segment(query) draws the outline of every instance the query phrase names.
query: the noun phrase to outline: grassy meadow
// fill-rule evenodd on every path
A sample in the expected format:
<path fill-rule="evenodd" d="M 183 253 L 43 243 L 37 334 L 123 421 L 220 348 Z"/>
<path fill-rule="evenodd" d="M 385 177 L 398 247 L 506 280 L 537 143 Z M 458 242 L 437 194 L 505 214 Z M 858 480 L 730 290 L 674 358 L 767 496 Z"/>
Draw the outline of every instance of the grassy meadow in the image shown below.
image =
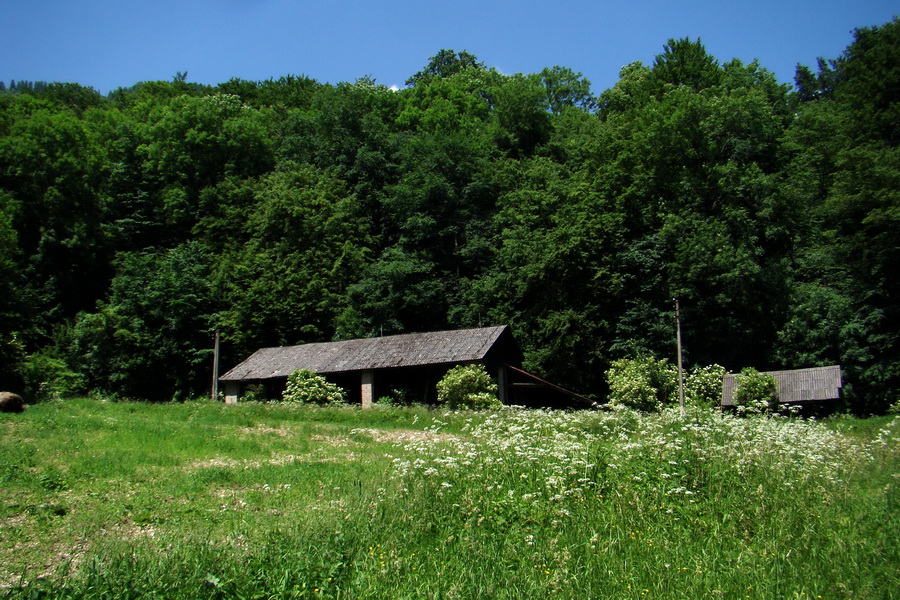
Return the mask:
<path fill-rule="evenodd" d="M 254 404 L 136 404 L 83 399 L 35 405 L 20 415 L 0 415 L 0 598 L 481 598 L 698 598 L 811 599 L 900 597 L 900 419 L 809 421 L 762 417 L 734 418 L 710 411 L 668 411 L 647 416 L 631 412 L 550 412 L 509 409 L 484 414 L 380 407 L 370 410 Z"/>

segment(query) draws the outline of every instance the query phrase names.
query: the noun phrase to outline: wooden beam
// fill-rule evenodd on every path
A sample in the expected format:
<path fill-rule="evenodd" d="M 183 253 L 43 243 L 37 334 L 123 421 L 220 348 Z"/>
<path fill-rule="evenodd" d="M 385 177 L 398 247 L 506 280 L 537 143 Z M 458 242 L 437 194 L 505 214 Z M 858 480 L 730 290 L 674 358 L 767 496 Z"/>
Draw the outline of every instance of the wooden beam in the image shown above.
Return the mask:
<path fill-rule="evenodd" d="M 508 404 L 508 388 L 509 384 L 507 374 L 507 370 L 504 365 L 498 366 L 498 383 L 499 399 L 501 403 L 505 405 Z"/>

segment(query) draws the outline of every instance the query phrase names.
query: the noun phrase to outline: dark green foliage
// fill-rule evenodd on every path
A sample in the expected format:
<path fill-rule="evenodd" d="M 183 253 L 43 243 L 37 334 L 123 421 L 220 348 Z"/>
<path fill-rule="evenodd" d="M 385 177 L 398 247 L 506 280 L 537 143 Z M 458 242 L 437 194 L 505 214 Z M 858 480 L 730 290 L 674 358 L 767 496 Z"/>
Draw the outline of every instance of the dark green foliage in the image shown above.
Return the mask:
<path fill-rule="evenodd" d="M 243 102 L 255 107 L 272 107 L 288 109 L 299 109 L 308 107 L 320 85 L 313 79 L 303 76 L 288 75 L 275 80 L 270 79 L 262 82 L 257 82 L 238 79 L 233 79 L 218 86 L 218 91 L 228 94 L 234 94 L 239 96 Z"/>
<path fill-rule="evenodd" d="M 831 96 L 837 81 L 838 70 L 836 61 L 828 61 L 820 57 L 817 62 L 819 72 L 814 74 L 806 65 L 798 65 L 796 70 L 795 81 L 800 102 L 806 102 Z"/>
<path fill-rule="evenodd" d="M 556 66 L 543 69 L 540 74 L 540 80 L 546 91 L 546 106 L 554 113 L 559 113 L 568 108 L 575 107 L 590 110 L 594 109 L 598 104 L 592 94 L 590 81 L 584 78 L 581 73 L 576 73 L 567 67 Z"/>
<path fill-rule="evenodd" d="M 146 115 L 145 142 L 136 150 L 146 177 L 153 187 L 166 222 L 167 235 L 185 236 L 202 216 L 199 206 L 200 191 L 230 176 L 247 177 L 259 175 L 272 168 L 272 157 L 262 115 L 243 104 L 237 95 L 216 94 L 197 97 L 177 96 L 170 101 L 153 106 Z"/>
<path fill-rule="evenodd" d="M 102 176 L 107 164 L 100 124 L 81 119 L 42 100 L 23 96 L 12 107 L 14 117 L 6 135 L 0 137 L 0 188 L 3 194 L 6 223 L 12 223 L 19 252 L 16 257 L 20 298 L 28 305 L 24 307 L 26 318 L 34 320 L 36 334 L 41 337 L 48 334 L 54 322 L 74 316 L 78 310 L 88 309 L 105 288 L 109 272 L 101 227 L 103 206 L 101 191 Z"/>
<path fill-rule="evenodd" d="M 653 68 L 653 77 L 659 85 L 664 86 L 668 85 L 676 87 L 683 86 L 699 91 L 718 85 L 722 78 L 722 73 L 714 57 L 708 54 L 700 40 L 692 41 L 687 38 L 677 40 L 671 39 L 665 44 L 663 53 L 656 56 Z"/>
<path fill-rule="evenodd" d="M 233 233 L 218 258 L 215 287 L 219 296 L 228 299 L 220 318 L 228 341 L 238 346 L 242 352 L 251 352 L 261 345 L 282 345 L 330 339 L 334 321 L 345 306 L 348 288 L 359 277 L 369 239 L 365 223 L 357 214 L 353 201 L 340 181 L 312 167 L 286 164 L 284 170 L 271 173 L 255 184 L 246 183 L 229 198 L 252 204 L 234 216 L 245 218 L 243 223 L 227 223 L 225 227 L 210 227 L 207 234 L 214 239 L 224 231 Z M 245 200 L 236 197 L 245 193 L 249 195 Z"/>
<path fill-rule="evenodd" d="M 73 326 L 68 351 L 71 363 L 96 387 L 126 397 L 166 400 L 178 395 L 202 393 L 208 387 L 206 375 L 212 352 L 213 310 L 207 257 L 197 242 L 187 242 L 171 250 L 135 252 L 121 255 L 117 261 L 117 273 L 112 282 L 109 300 L 98 304 L 97 312 L 80 314 Z"/>
<path fill-rule="evenodd" d="M 448 286 L 437 277 L 434 264 L 420 256 L 406 252 L 399 248 L 390 248 L 376 261 L 370 264 L 363 270 L 361 280 L 348 287 L 346 300 L 349 305 L 337 320 L 337 335 L 342 338 L 365 337 L 409 331 L 422 331 L 445 327 L 448 307 Z"/>
<path fill-rule="evenodd" d="M 413 86 L 423 83 L 428 83 L 434 78 L 448 77 L 469 69 L 484 69 L 485 65 L 477 60 L 475 56 L 464 50 L 458 53 L 451 49 L 442 49 L 435 56 L 431 57 L 428 65 L 422 70 L 413 75 L 406 81 L 406 85 Z"/>
<path fill-rule="evenodd" d="M 877 412 L 896 402 L 900 386 L 898 244 L 900 23 L 856 30 L 854 42 L 843 55 L 797 71 L 795 92 L 756 62 L 719 61 L 697 40 L 669 39 L 651 65 L 625 65 L 615 86 L 596 97 L 582 75 L 559 65 L 530 74 L 502 75 L 466 51 L 441 50 L 397 92 L 368 77 L 331 86 L 300 75 L 258 82 L 233 79 L 214 88 L 187 82 L 186 73 L 117 90 L 105 98 L 78 84 L 12 82 L 0 95 L 0 378 L 14 386 L 51 381 L 60 395 L 77 382 L 128 396 L 159 399 L 206 391 L 211 334 L 220 328 L 226 367 L 260 346 L 497 323 L 512 324 L 529 370 L 588 395 L 606 396 L 605 373 L 614 360 L 642 355 L 674 359 L 672 297 L 681 299 L 685 363 L 776 369 L 840 363 L 845 367 L 847 399 L 858 412 Z"/>
<path fill-rule="evenodd" d="M 850 396 L 857 411 L 882 411 L 897 400 L 900 387 L 900 309 L 897 273 L 900 268 L 900 154 L 900 96 L 900 22 L 896 19 L 882 26 L 856 30 L 855 41 L 838 61 L 820 64 L 819 80 L 827 82 L 827 91 L 806 104 L 790 133 L 796 150 L 791 172 L 791 185 L 805 195 L 813 216 L 814 242 L 804 249 L 802 271 L 792 318 L 782 334 L 806 338 L 804 346 L 790 346 L 782 351 L 795 361 L 803 352 L 814 352 L 819 363 L 839 362 L 846 367 Z M 799 70 L 798 78 L 809 78 L 808 70 Z"/>
<path fill-rule="evenodd" d="M 18 367 L 23 355 L 23 348 L 17 337 L 17 331 L 21 331 L 22 325 L 19 321 L 24 310 L 21 300 L 20 282 L 20 273 L 17 267 L 18 252 L 17 233 L 12 223 L 12 218 L 17 209 L 10 194 L 0 191 L 0 380 L 8 382 L 7 387 L 13 387 L 19 384 Z"/>
<path fill-rule="evenodd" d="M 86 388 L 84 376 L 71 370 L 63 358 L 49 354 L 54 349 L 50 348 L 47 352 L 30 355 L 23 360 L 21 366 L 21 374 L 24 381 L 24 393 L 30 402 L 69 398 L 84 392 Z"/>

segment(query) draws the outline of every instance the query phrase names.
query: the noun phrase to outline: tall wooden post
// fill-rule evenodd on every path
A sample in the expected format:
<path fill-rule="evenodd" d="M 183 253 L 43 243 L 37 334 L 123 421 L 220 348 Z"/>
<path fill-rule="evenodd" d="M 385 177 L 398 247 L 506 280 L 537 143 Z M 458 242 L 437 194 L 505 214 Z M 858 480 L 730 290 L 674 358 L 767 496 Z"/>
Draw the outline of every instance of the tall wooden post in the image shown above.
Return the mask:
<path fill-rule="evenodd" d="M 498 394 L 500 402 L 505 405 L 509 403 L 508 390 L 507 370 L 505 365 L 498 366 L 497 384 L 498 382 Z"/>
<path fill-rule="evenodd" d="M 219 367 L 220 341 L 220 332 L 216 328 L 214 336 L 214 357 L 213 364 L 212 387 L 212 401 L 218 401 L 218 389 Z"/>
<path fill-rule="evenodd" d="M 681 329 L 679 300 L 675 298 L 675 310 L 677 337 L 677 354 L 678 376 L 679 395 L 680 407 L 683 413 L 685 407 L 684 396 L 683 374 L 682 355 Z"/>

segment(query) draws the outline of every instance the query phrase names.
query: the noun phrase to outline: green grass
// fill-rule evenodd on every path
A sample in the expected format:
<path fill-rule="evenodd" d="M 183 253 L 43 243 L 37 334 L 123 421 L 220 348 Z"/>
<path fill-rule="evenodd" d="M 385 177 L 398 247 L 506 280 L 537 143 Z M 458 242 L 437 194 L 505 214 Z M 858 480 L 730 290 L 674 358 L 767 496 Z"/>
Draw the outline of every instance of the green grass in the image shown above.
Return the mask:
<path fill-rule="evenodd" d="M 0 415 L 0 598 L 854 598 L 893 598 L 900 587 L 900 419 L 813 422 L 760 418 L 737 419 L 710 412 L 665 412 L 661 414 L 517 411 L 477 413 L 380 408 L 373 410 L 246 404 L 235 406 L 201 403 L 158 405 L 78 400 L 37 405 L 20 415 Z"/>

